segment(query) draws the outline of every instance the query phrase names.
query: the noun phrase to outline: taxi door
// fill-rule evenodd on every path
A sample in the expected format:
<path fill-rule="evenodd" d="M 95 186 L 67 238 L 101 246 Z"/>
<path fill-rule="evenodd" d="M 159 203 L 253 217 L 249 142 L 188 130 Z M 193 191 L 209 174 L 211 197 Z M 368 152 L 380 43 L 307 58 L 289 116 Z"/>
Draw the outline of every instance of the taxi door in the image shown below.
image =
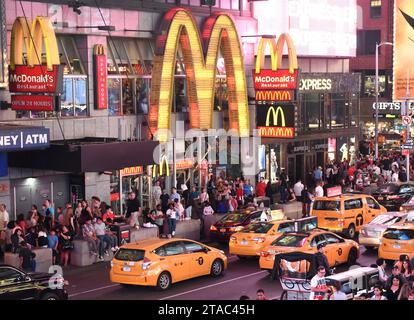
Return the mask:
<path fill-rule="evenodd" d="M 344 203 L 345 211 L 344 217 L 345 221 L 345 228 L 348 228 L 351 223 L 354 223 L 356 231 L 359 231 L 364 223 L 365 223 L 364 214 L 364 205 L 362 199 L 363 198 L 356 198 L 348 200 L 347 199 Z"/>
<path fill-rule="evenodd" d="M 172 281 L 175 282 L 183 280 L 190 278 L 190 269 L 189 260 L 186 254 L 185 255 L 185 250 L 183 245 L 181 241 L 177 241 L 175 242 L 169 243 L 164 246 L 165 252 L 165 258 L 168 267 L 167 271 L 169 271 L 172 277 Z"/>
<path fill-rule="evenodd" d="M 364 219 L 364 224 L 366 224 L 373 220 L 377 215 L 381 214 L 381 208 L 377 201 L 373 198 L 368 196 L 364 199 L 366 200 L 366 205 Z"/>
<path fill-rule="evenodd" d="M 197 277 L 203 275 L 209 274 L 212 262 L 212 256 L 209 252 L 207 248 L 197 243 L 190 241 L 182 241 L 186 252 L 186 257 L 188 261 L 190 277 Z"/>
<path fill-rule="evenodd" d="M 347 261 L 346 243 L 342 239 L 335 235 L 333 234 L 327 233 L 323 235 L 326 241 L 327 246 L 326 244 L 325 248 L 327 252 L 328 262 L 329 260 L 330 265 L 336 265 L 341 264 Z"/>

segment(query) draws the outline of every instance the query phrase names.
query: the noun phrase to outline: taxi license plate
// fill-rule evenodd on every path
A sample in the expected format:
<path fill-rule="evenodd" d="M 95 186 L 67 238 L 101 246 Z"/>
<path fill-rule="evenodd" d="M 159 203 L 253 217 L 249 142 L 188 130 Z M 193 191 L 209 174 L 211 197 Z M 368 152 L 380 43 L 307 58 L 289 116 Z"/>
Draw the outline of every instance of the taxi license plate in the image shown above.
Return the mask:
<path fill-rule="evenodd" d="M 247 245 L 248 243 L 248 241 L 244 240 L 242 240 L 241 243 L 241 245 Z"/>
<path fill-rule="evenodd" d="M 395 244 L 394 243 L 393 248 L 397 249 L 401 249 L 401 246 L 399 244 Z"/>
<path fill-rule="evenodd" d="M 131 268 L 129 267 L 123 267 L 123 269 L 122 270 L 126 272 L 130 272 L 131 270 Z"/>
<path fill-rule="evenodd" d="M 219 232 L 225 233 L 226 231 L 227 230 L 223 228 L 219 230 L 221 231 Z"/>

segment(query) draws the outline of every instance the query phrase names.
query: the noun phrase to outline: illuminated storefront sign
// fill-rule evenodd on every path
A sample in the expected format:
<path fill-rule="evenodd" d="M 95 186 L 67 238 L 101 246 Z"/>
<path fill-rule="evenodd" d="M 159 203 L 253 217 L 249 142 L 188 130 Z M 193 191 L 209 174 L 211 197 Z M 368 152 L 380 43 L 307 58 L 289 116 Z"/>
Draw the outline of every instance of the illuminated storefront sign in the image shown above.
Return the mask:
<path fill-rule="evenodd" d="M 95 109 L 105 109 L 108 107 L 107 84 L 107 61 L 104 48 L 102 45 L 95 45 L 94 50 L 94 84 L 95 88 L 94 93 Z"/>
<path fill-rule="evenodd" d="M 176 162 L 176 169 L 179 170 L 187 169 L 195 167 L 194 166 L 194 159 L 183 159 L 185 160 L 180 160 Z"/>
<path fill-rule="evenodd" d="M 295 108 L 294 104 L 284 104 L 280 103 L 276 104 L 261 105 L 257 106 L 256 111 L 257 128 L 258 128 L 260 137 L 285 138 L 293 138 L 295 134 Z"/>
<path fill-rule="evenodd" d="M 13 24 L 11 34 L 10 60 L 9 71 L 9 89 L 11 93 L 33 93 L 29 96 L 19 97 L 16 95 L 12 100 L 12 108 L 17 106 L 16 110 L 53 111 L 53 96 L 62 93 L 63 83 L 63 67 L 60 63 L 58 47 L 54 30 L 52 25 L 48 17 L 43 17 L 37 16 L 29 28 L 30 25 L 25 18 L 18 17 Z M 46 66 L 42 65 L 42 49 L 43 45 L 45 50 Z M 45 98 L 45 96 L 35 94 L 50 94 L 49 98 Z M 23 47 L 26 47 L 26 54 L 23 53 Z M 29 99 L 33 99 L 33 103 L 29 103 Z M 27 61 L 27 65 L 23 63 Z"/>
<path fill-rule="evenodd" d="M 153 177 L 155 177 L 157 172 L 157 166 L 159 169 L 159 174 L 161 177 L 164 173 L 164 166 L 165 168 L 165 172 L 166 176 L 169 176 L 170 174 L 169 167 L 168 158 L 166 155 L 162 155 L 160 159 L 159 165 L 154 165 L 153 168 Z"/>
<path fill-rule="evenodd" d="M 45 148 L 49 146 L 50 140 L 50 132 L 48 128 L 38 127 L 33 127 L 29 128 L 24 128 L 12 130 L 6 130 L 0 129 L 0 152 L 7 151 L 15 151 L 25 149 L 36 149 Z"/>
<path fill-rule="evenodd" d="M 303 93 L 313 92 L 328 93 L 358 92 L 360 91 L 360 87 L 361 79 L 360 74 L 336 73 L 301 73 L 300 78 L 299 87 L 299 91 Z"/>
<path fill-rule="evenodd" d="M 123 176 L 131 176 L 143 174 L 143 167 L 141 166 L 136 166 L 134 167 L 128 167 L 120 170 L 120 175 Z"/>
<path fill-rule="evenodd" d="M 298 76 L 299 74 L 297 58 L 295 47 L 292 40 L 288 34 L 281 34 L 277 42 L 275 38 L 261 38 L 259 43 L 256 60 L 256 65 L 253 71 L 253 77 L 254 87 L 256 91 L 256 101 L 290 101 L 294 99 L 295 91 L 298 85 Z M 289 69 L 281 69 L 283 54 L 284 44 L 287 43 L 289 64 Z M 270 49 L 271 65 L 271 69 L 261 69 L 261 67 L 264 63 L 265 55 L 265 51 L 268 46 Z"/>
<path fill-rule="evenodd" d="M 414 76 L 413 53 L 414 25 L 414 2 L 411 0 L 395 0 L 394 17 L 394 47 L 393 84 L 393 101 L 403 101 L 407 96 L 407 83 L 410 95 L 411 97 L 414 93 Z"/>
<path fill-rule="evenodd" d="M 182 50 L 186 76 L 190 122 L 190 128 L 208 129 L 212 127 L 214 94 L 217 68 L 218 51 L 220 47 L 225 62 L 228 91 L 229 120 L 230 128 L 238 131 L 240 136 L 247 137 L 249 133 L 249 114 L 245 72 L 242 52 L 236 27 L 230 15 L 216 12 L 206 19 L 202 32 L 199 32 L 196 20 L 188 10 L 180 8 L 174 8 L 167 12 L 163 18 L 156 44 L 152 75 L 149 120 L 150 133 L 157 136 L 158 140 L 164 142 L 168 140 L 167 132 L 170 128 L 170 117 L 172 100 L 174 95 L 173 88 L 177 52 L 180 44 Z"/>

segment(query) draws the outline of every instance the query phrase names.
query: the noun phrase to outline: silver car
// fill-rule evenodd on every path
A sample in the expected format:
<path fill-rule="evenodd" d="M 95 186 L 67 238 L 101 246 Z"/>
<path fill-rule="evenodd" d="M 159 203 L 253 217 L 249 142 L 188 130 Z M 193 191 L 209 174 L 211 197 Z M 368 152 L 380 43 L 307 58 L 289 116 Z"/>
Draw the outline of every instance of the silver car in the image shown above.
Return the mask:
<path fill-rule="evenodd" d="M 387 213 L 379 215 L 375 218 L 369 223 L 363 226 L 359 234 L 359 244 L 364 246 L 368 249 L 374 249 L 380 247 L 380 240 L 383 234 L 388 227 L 396 223 L 401 221 L 407 217 L 407 212 L 387 212 Z"/>

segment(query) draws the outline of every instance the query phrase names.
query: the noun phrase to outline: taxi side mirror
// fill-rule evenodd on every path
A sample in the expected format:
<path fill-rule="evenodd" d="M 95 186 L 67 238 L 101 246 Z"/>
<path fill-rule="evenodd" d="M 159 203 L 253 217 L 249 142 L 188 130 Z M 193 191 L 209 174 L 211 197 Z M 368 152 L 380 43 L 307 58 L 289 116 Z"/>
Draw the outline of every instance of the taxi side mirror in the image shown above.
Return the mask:
<path fill-rule="evenodd" d="M 206 247 L 205 248 L 204 246 L 202 251 L 207 254 L 209 251 L 210 250 Z"/>

